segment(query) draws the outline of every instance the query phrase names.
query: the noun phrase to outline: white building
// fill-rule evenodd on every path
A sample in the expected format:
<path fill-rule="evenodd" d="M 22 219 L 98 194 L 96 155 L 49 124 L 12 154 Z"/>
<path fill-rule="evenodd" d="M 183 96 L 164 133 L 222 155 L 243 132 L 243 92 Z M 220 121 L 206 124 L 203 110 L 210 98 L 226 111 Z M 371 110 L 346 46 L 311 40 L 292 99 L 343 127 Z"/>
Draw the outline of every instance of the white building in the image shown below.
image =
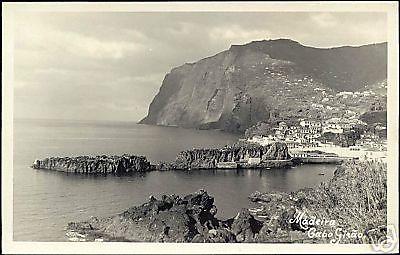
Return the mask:
<path fill-rule="evenodd" d="M 325 125 L 322 129 L 322 133 L 329 133 L 327 132 L 339 134 L 343 133 L 344 130 L 343 129 L 341 126 L 342 125 L 336 124 L 329 124 Z"/>
<path fill-rule="evenodd" d="M 261 162 L 261 158 L 248 158 L 248 163 L 251 164 L 260 164 Z"/>
<path fill-rule="evenodd" d="M 322 126 L 321 122 L 317 121 L 307 120 L 301 120 L 300 122 L 300 126 L 308 128 L 314 127 L 317 128 Z"/>
<path fill-rule="evenodd" d="M 337 96 L 348 96 L 353 95 L 353 92 L 343 91 L 338 93 L 337 92 Z"/>
<path fill-rule="evenodd" d="M 276 142 L 277 140 L 276 138 L 270 135 L 271 136 L 266 137 L 260 136 L 253 136 L 253 137 L 248 139 L 249 142 L 257 143 L 263 146 L 265 146 Z"/>

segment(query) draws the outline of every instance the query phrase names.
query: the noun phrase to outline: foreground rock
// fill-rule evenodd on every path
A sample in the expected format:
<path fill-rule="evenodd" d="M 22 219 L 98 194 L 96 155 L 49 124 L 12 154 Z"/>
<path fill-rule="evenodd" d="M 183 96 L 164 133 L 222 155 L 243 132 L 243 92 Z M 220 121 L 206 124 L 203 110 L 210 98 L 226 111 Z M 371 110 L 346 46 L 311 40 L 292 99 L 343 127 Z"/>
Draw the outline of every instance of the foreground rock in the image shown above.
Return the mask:
<path fill-rule="evenodd" d="M 214 204 L 214 198 L 208 195 L 206 191 L 201 190 L 198 192 L 182 197 L 174 195 L 164 195 L 160 200 L 151 196 L 148 202 L 140 206 L 136 206 L 131 208 L 126 211 L 115 216 L 101 219 L 93 218 L 85 222 L 75 223 L 69 223 L 67 229 L 67 236 L 72 237 L 78 237 L 82 240 L 91 241 L 102 239 L 104 241 L 131 241 L 154 242 L 229 242 L 252 241 L 256 233 L 261 227 L 261 222 L 257 221 L 245 209 L 232 219 L 227 221 L 222 221 L 216 218 L 217 209 Z"/>
<path fill-rule="evenodd" d="M 65 172 L 87 174 L 110 174 L 123 175 L 132 173 L 149 171 L 151 169 L 151 165 L 144 156 L 127 155 L 125 154 L 121 156 L 89 156 L 67 157 L 52 157 L 41 160 L 36 160 L 32 166 L 35 169 L 45 169 Z"/>
<path fill-rule="evenodd" d="M 214 204 L 214 199 L 202 190 L 196 193 L 181 197 L 174 195 L 165 195 L 158 199 L 151 197 L 148 202 L 131 208 L 115 216 L 100 219 L 94 217 L 85 222 L 69 223 L 67 229 L 67 235 L 71 240 L 80 241 L 129 241 L 152 242 L 259 242 L 271 243 L 275 242 L 292 243 L 328 243 L 335 239 L 340 243 L 372 243 L 381 242 L 386 236 L 387 203 L 386 186 L 386 164 L 368 161 L 364 162 L 352 161 L 344 164 L 335 171 L 333 179 L 314 188 L 306 188 L 292 193 L 276 192 L 266 193 L 256 192 L 249 197 L 252 201 L 259 204 L 259 208 L 243 209 L 233 218 L 223 221 L 215 217 L 217 210 Z M 303 219 L 319 219 L 327 222 L 324 224 L 313 223 L 305 224 L 300 221 L 294 221 L 298 216 Z M 309 236 L 309 230 L 314 227 L 318 232 L 333 233 L 332 237 L 316 236 Z M 358 236 L 346 235 L 346 230 L 349 234 L 356 232 Z"/>

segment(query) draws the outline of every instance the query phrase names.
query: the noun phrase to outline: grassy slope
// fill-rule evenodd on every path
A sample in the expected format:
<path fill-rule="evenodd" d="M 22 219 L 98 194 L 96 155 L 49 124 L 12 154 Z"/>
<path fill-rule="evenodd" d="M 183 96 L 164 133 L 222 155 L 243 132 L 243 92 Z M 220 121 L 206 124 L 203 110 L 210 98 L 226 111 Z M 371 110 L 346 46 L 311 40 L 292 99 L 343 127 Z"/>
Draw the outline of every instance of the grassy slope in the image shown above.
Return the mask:
<path fill-rule="evenodd" d="M 387 207 L 386 171 L 387 167 L 385 163 L 369 161 L 352 161 L 339 166 L 334 175 L 333 179 L 327 183 L 323 183 L 315 188 L 306 188 L 289 194 L 285 193 L 268 193 L 256 195 L 265 209 L 258 215 L 263 215 L 267 216 L 264 226 L 270 226 L 261 230 L 260 241 L 269 241 L 277 237 L 279 233 L 279 229 L 282 229 L 281 236 L 278 241 L 295 241 L 291 235 L 296 232 L 301 232 L 297 241 L 302 241 L 324 243 L 332 240 L 320 238 L 314 240 L 307 238 L 306 233 L 294 230 L 299 230 L 298 226 L 285 224 L 292 217 L 296 209 L 304 212 L 309 217 L 316 217 L 320 219 L 336 220 L 336 224 L 332 227 L 328 225 L 316 227 L 318 231 L 335 231 L 337 227 L 351 231 L 351 229 L 363 234 L 363 238 L 342 238 L 339 243 L 370 243 L 371 241 L 383 236 L 386 229 Z M 278 232 L 270 227 L 277 224 Z"/>

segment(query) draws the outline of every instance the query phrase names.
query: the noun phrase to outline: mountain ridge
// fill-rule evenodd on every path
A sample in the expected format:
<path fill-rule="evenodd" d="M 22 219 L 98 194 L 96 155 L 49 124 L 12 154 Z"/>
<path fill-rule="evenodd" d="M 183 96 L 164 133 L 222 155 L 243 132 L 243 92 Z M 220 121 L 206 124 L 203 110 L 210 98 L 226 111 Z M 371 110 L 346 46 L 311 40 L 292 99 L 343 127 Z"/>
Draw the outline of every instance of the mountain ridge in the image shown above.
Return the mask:
<path fill-rule="evenodd" d="M 325 100 L 341 91 L 361 91 L 386 81 L 387 42 L 359 46 L 343 46 L 326 49 L 308 47 L 289 39 L 255 41 L 241 45 L 232 45 L 229 49 L 192 63 L 186 63 L 178 67 L 173 68 L 165 77 L 158 93 L 150 104 L 148 115 L 138 123 L 195 128 L 215 128 L 237 132 L 241 132 L 260 121 L 273 121 L 277 119 L 298 118 L 308 114 L 315 115 L 311 105 Z M 366 107 L 365 103 L 378 99 L 374 97 L 361 104 L 358 114 L 363 114 L 362 110 Z M 329 107 L 335 107 L 333 102 Z M 327 115 L 335 115 L 328 112 Z"/>

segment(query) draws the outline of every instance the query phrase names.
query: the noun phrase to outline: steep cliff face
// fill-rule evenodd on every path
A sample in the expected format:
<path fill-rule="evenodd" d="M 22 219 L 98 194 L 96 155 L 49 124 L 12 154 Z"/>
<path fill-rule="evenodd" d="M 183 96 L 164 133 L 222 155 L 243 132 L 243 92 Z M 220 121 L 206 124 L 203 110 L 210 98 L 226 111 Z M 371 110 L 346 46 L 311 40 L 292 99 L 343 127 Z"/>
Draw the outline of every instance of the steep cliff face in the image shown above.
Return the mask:
<path fill-rule="evenodd" d="M 258 41 L 243 45 L 234 45 L 229 49 L 211 57 L 175 68 L 165 77 L 159 92 L 151 103 L 148 114 L 140 123 L 197 128 L 219 128 L 224 130 L 241 132 L 260 121 L 307 116 L 311 114 L 318 115 L 318 111 L 310 107 L 312 103 L 319 102 L 327 95 L 340 91 L 361 91 L 374 84 L 385 81 L 386 75 L 387 43 L 376 44 L 357 47 L 344 47 L 328 49 L 320 49 L 307 47 L 291 40 L 281 39 L 280 40 Z"/>

